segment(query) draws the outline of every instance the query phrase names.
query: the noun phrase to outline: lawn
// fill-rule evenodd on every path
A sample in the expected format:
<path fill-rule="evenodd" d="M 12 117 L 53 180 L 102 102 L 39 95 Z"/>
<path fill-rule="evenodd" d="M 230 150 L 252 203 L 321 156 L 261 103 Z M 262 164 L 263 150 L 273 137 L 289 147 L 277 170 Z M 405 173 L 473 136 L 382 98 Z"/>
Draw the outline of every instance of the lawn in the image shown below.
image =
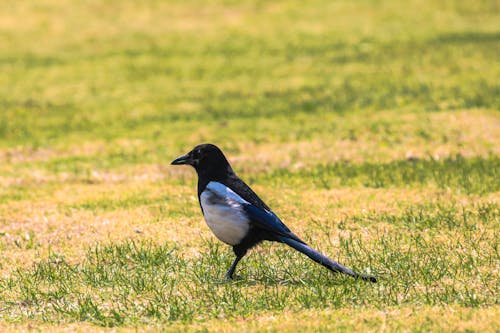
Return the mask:
<path fill-rule="evenodd" d="M 500 330 L 500 8 L 498 1 L 204 1 L 112 1 L 28 0 L 0 2 L 0 330 L 82 331 L 198 331 L 429 331 L 494 332 Z M 332 274 L 284 245 L 267 243 L 253 250 L 239 264 L 236 281 L 226 282 L 222 277 L 234 258 L 231 249 L 215 239 L 202 219 L 196 192 L 196 175 L 193 169 L 169 166 L 170 161 L 203 141 L 220 145 L 237 171 L 297 235 L 325 254 L 354 269 L 379 277 L 376 285 Z"/>

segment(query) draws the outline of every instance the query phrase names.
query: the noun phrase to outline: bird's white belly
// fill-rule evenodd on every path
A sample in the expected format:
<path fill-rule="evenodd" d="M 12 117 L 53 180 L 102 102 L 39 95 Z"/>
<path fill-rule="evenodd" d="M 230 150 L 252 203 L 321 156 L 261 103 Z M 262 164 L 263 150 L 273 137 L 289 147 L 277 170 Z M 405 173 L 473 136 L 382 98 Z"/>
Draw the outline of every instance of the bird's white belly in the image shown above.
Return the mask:
<path fill-rule="evenodd" d="M 249 229 L 249 222 L 243 211 L 240 203 L 232 200 L 226 200 L 217 196 L 217 194 L 210 191 L 205 191 L 200 195 L 200 200 L 206 222 L 209 227 L 218 239 L 230 245 L 237 245 L 245 237 Z"/>

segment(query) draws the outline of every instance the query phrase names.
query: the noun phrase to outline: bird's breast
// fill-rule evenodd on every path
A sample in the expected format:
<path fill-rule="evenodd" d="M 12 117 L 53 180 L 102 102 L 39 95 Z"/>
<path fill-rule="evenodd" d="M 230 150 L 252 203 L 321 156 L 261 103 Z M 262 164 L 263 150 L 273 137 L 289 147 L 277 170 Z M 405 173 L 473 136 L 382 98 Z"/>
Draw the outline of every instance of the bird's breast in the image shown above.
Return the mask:
<path fill-rule="evenodd" d="M 250 227 L 249 220 L 242 208 L 243 201 L 238 200 L 235 193 L 231 191 L 231 195 L 225 195 L 225 193 L 220 191 L 220 186 L 215 188 L 209 184 L 206 190 L 201 193 L 200 197 L 200 201 L 206 223 L 218 239 L 230 245 L 236 245 L 240 243 L 243 238 L 247 235 Z"/>

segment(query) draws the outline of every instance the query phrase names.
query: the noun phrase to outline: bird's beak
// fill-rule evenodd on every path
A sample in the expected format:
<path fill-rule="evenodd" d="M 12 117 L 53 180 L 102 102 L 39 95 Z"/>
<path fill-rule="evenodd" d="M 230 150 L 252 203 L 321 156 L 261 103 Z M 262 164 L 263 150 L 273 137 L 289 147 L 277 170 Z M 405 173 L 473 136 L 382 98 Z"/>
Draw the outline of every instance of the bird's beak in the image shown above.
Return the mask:
<path fill-rule="evenodd" d="M 188 154 L 181 156 L 171 162 L 171 165 L 181 165 L 188 164 L 189 160 L 190 162 L 190 158 L 189 154 Z"/>

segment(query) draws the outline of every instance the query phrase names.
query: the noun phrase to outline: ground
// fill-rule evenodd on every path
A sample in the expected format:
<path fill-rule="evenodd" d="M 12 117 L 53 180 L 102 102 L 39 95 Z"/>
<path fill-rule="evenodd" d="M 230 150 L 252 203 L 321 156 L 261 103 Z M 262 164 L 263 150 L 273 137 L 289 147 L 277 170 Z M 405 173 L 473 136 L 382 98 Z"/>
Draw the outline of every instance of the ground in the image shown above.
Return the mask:
<path fill-rule="evenodd" d="M 85 331 L 242 331 L 500 331 L 500 206 L 500 87 L 500 9 L 497 1 L 206 1 L 84 1 L 41 0 L 0 3 L 0 288 L 0 330 Z M 265 243 L 240 262 L 234 283 L 222 279 L 233 258 L 232 250 L 215 239 L 202 219 L 196 195 L 196 174 L 187 167 L 172 167 L 169 162 L 203 141 L 220 145 L 237 171 L 297 235 L 325 254 L 354 269 L 379 277 L 376 285 L 334 275 L 283 245 Z"/>

